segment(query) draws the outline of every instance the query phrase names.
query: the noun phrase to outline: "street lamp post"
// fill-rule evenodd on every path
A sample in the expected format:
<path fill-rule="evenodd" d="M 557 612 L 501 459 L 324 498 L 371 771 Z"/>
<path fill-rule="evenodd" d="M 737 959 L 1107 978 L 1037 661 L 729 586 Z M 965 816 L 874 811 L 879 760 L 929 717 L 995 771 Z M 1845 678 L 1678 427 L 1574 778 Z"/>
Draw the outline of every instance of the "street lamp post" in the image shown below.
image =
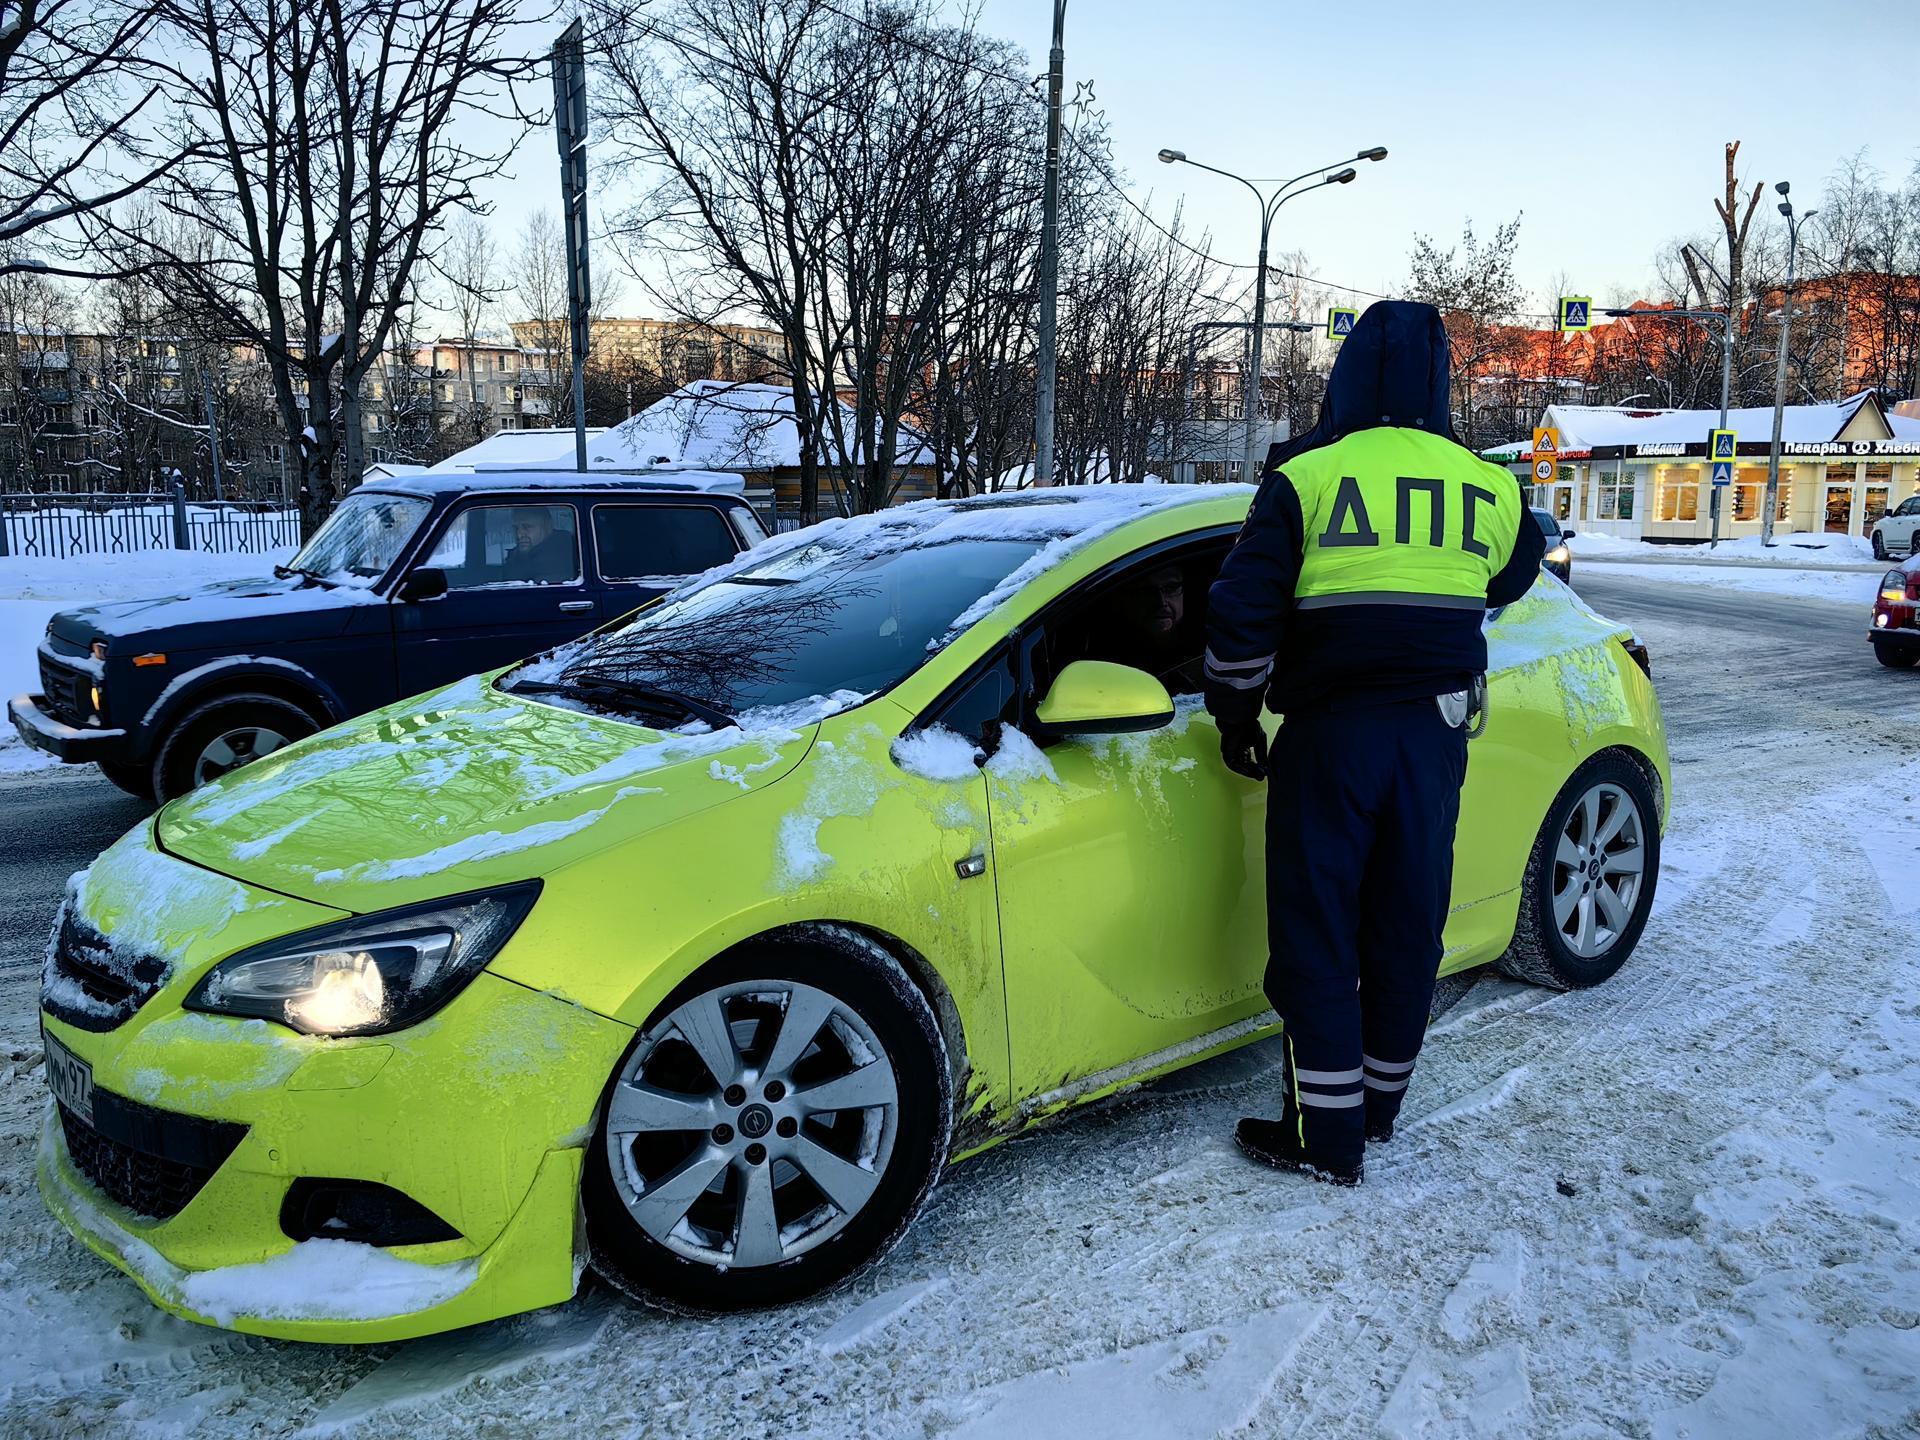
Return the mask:
<path fill-rule="evenodd" d="M 1246 380 L 1243 407 L 1247 431 L 1242 473 L 1245 484 L 1257 481 L 1258 462 L 1256 453 L 1261 413 L 1261 376 L 1265 322 L 1265 301 L 1271 224 L 1278 209 L 1289 200 L 1325 185 L 1350 183 L 1358 176 L 1351 164 L 1335 172 L 1336 161 L 1304 171 L 1267 194 L 1246 177 L 1192 160 L 1183 151 L 1163 147 L 1157 155 L 1163 164 L 1184 163 L 1239 182 L 1252 191 L 1262 210 L 1252 329 L 1251 362 Z M 1381 161 L 1388 155 L 1385 147 L 1376 146 L 1355 153 L 1353 160 Z M 1319 177 L 1296 191 L 1290 188 L 1311 177 Z"/>
<path fill-rule="evenodd" d="M 1067 0 L 1054 0 L 1047 86 L 1047 116 L 1043 181 L 1036 386 L 1034 481 L 1036 487 L 1052 485 L 1054 477 L 1054 446 L 1057 358 L 1058 203 L 1062 117 L 1064 22 Z"/>
<path fill-rule="evenodd" d="M 1776 184 L 1776 190 L 1783 198 L 1777 209 L 1787 222 L 1789 231 L 1786 277 L 1779 334 L 1776 373 L 1776 389 L 1762 525 L 1762 544 L 1769 547 L 1773 545 L 1773 529 L 1778 497 L 1778 481 L 1786 379 L 1789 351 L 1788 342 L 1793 299 L 1799 221 L 1812 218 L 1818 211 L 1810 211 L 1798 218 L 1788 197 L 1790 182 L 1782 181 Z"/>
<path fill-rule="evenodd" d="M 1614 318 L 1655 318 L 1663 320 L 1697 320 L 1719 327 L 1722 352 L 1722 372 L 1720 392 L 1718 429 L 1727 429 L 1730 397 L 1731 366 L 1732 318 L 1730 301 L 1729 313 L 1707 310 L 1655 310 L 1605 309 L 1601 313 Z M 1716 486 L 1711 500 L 1712 530 L 1710 546 L 1716 546 L 1720 537 L 1722 507 Z M 1624 453 L 1620 463 L 1622 483 L 1625 478 Z"/>

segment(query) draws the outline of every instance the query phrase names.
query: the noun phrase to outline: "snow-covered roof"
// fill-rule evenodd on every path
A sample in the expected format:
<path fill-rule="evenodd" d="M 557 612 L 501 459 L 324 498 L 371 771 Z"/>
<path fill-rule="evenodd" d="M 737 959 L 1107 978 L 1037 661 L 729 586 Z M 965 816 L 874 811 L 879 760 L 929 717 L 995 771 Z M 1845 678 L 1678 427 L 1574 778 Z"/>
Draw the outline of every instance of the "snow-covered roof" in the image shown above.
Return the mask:
<path fill-rule="evenodd" d="M 797 467 L 800 463 L 799 433 L 793 418 L 793 396 L 790 387 L 764 383 L 744 383 L 711 379 L 694 381 L 603 434 L 588 445 L 589 466 L 648 467 L 675 464 L 754 471 Z M 896 464 L 905 466 L 929 462 L 926 446 L 917 434 L 902 427 Z M 853 407 L 837 401 L 844 430 L 851 435 L 857 425 Z"/>
<path fill-rule="evenodd" d="M 1705 443 L 1707 431 L 1719 425 L 1717 409 L 1657 409 L 1560 405 L 1549 405 L 1540 424 L 1559 428 L 1562 453 L 1606 447 Z M 1836 440 L 1864 406 L 1873 403 L 1873 393 L 1864 391 L 1842 401 L 1784 406 L 1782 437 L 1784 443 L 1823 443 Z M 1772 406 L 1730 409 L 1726 427 L 1736 430 L 1744 444 L 1770 437 L 1773 417 Z M 1530 443 L 1521 453 L 1530 453 Z"/>
<path fill-rule="evenodd" d="M 573 427 L 500 430 L 428 468 L 435 473 L 470 472 L 482 465 L 535 465 L 572 457 L 575 435 Z M 586 427 L 590 450 L 594 440 L 605 433 L 605 427 Z"/>
<path fill-rule="evenodd" d="M 427 496 L 481 491 L 564 490 L 636 490 L 744 494 L 744 481 L 739 474 L 692 469 L 580 472 L 570 469 L 545 468 L 525 469 L 502 468 L 473 472 L 420 471 L 368 482 L 362 487 L 382 492 Z"/>

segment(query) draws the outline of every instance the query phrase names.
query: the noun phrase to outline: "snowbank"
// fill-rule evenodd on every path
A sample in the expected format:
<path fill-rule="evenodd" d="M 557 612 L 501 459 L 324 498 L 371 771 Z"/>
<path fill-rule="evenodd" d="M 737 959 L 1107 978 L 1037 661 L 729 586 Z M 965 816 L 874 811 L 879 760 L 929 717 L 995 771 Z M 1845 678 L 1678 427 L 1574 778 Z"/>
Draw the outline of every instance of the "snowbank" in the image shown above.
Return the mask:
<path fill-rule="evenodd" d="M 1627 562 L 1607 565 L 1603 574 L 1676 584 L 1704 586 L 1760 594 L 1819 600 L 1865 608 L 1873 602 L 1882 570 L 1877 567 L 1871 572 L 1802 570 L 1776 566 L 1734 566 L 1703 564 L 1648 564 Z M 1861 623 L 1864 631 L 1867 622 L 1863 612 Z"/>
<path fill-rule="evenodd" d="M 16 556 L 0 560 L 0 699 L 39 690 L 37 647 L 53 614 L 78 605 L 136 599 L 178 592 L 204 584 L 270 575 L 273 566 L 292 558 L 291 548 L 260 555 L 230 555 L 165 550 L 108 555 L 93 554 L 54 559 Z M 59 762 L 22 744 L 9 724 L 0 735 L 0 774 L 57 766 Z"/>
<path fill-rule="evenodd" d="M 1704 542 L 1695 544 L 1662 544 L 1582 531 L 1567 543 L 1576 557 L 1609 560 L 1617 558 L 1650 559 L 1676 563 L 1689 562 L 1759 564 L 1806 569 L 1876 565 L 1869 540 L 1854 535 L 1804 532 L 1776 533 L 1776 545 L 1767 548 L 1756 535 L 1724 540 L 1716 547 Z"/>

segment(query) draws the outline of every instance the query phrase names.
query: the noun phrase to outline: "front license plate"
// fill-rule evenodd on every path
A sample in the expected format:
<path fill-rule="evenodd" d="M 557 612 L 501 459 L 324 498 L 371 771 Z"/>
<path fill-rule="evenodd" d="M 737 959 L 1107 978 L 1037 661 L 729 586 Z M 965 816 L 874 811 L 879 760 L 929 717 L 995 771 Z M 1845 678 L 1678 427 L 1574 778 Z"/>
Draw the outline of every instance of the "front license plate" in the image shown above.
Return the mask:
<path fill-rule="evenodd" d="M 93 1084 L 90 1064 L 74 1054 L 57 1040 L 43 1031 L 46 1069 L 49 1086 L 56 1100 L 67 1109 L 90 1126 L 93 1122 Z"/>

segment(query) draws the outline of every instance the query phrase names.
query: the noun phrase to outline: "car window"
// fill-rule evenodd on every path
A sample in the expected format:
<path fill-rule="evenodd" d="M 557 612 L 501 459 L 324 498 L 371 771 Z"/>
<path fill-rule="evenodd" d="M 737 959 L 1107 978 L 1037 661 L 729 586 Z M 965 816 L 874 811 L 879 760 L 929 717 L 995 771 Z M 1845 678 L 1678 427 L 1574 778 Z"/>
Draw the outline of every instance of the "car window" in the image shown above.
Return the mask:
<path fill-rule="evenodd" d="M 1033 701 L 1039 701 L 1061 669 L 1076 660 L 1094 659 L 1127 665 L 1153 674 L 1175 695 L 1201 690 L 1208 594 L 1232 544 L 1229 538 L 1145 558 L 1083 593 L 1070 596 L 1045 617 L 1042 642 L 1031 654 Z"/>
<path fill-rule="evenodd" d="M 1531 513 L 1537 525 L 1548 539 L 1557 541 L 1562 538 L 1560 522 L 1549 512 L 1534 509 Z"/>
<path fill-rule="evenodd" d="M 455 514 L 434 550 L 422 564 L 445 572 L 450 590 L 506 586 L 568 584 L 580 580 L 575 508 L 569 504 L 513 504 L 470 507 Z"/>
<path fill-rule="evenodd" d="M 347 496 L 291 562 L 290 568 L 319 575 L 337 583 L 369 585 L 388 569 L 430 511 L 430 503 L 424 499 L 363 491 Z"/>
<path fill-rule="evenodd" d="M 1040 550 L 1041 540 L 956 540 L 871 554 L 830 537 L 800 546 L 644 609 L 627 622 L 535 663 L 515 676 L 550 684 L 592 677 L 668 689 L 730 714 L 846 692 L 867 696 L 889 689 L 924 664 L 963 613 Z"/>
<path fill-rule="evenodd" d="M 602 580 L 627 581 L 697 574 L 727 560 L 740 548 L 720 511 L 709 505 L 594 505 L 592 519 L 597 564 Z"/>

